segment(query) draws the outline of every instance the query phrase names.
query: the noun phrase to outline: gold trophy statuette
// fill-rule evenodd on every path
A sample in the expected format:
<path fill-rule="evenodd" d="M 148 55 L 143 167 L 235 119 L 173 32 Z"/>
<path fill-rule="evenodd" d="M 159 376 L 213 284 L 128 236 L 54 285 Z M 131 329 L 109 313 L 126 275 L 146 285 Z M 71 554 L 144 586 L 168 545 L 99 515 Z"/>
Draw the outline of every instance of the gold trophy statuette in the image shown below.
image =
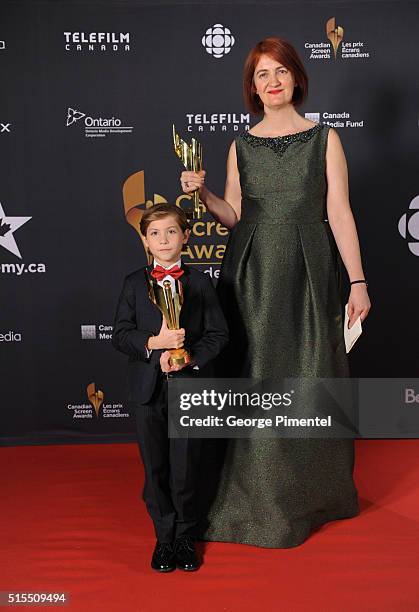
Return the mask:
<path fill-rule="evenodd" d="M 343 39 L 344 32 L 342 26 L 337 26 L 334 16 L 327 21 L 326 26 L 326 31 L 327 37 L 330 41 L 332 45 L 334 52 L 335 59 L 336 59 L 337 51 L 340 44 Z"/>
<path fill-rule="evenodd" d="M 104 400 L 104 395 L 103 391 L 99 389 L 96 391 L 95 383 L 93 382 L 87 386 L 87 395 L 89 400 L 94 408 L 97 418 L 99 415 L 99 410 Z"/>
<path fill-rule="evenodd" d="M 176 132 L 174 124 L 173 125 L 173 144 L 175 152 L 182 162 L 186 170 L 190 171 L 199 172 L 202 168 L 202 157 L 203 153 L 202 146 L 196 139 L 192 138 L 191 140 L 191 144 L 189 145 L 183 140 L 180 137 Z M 204 210 L 204 206 L 199 198 L 199 190 L 197 189 L 192 193 L 193 201 L 193 205 L 192 214 L 188 212 L 186 213 L 189 218 L 196 219 L 202 219 Z"/>
<path fill-rule="evenodd" d="M 178 279 L 175 280 L 175 292 L 173 296 L 171 282 L 167 280 L 163 282 L 163 287 L 145 270 L 146 279 L 148 290 L 148 294 L 151 301 L 158 307 L 166 321 L 168 328 L 172 330 L 176 330 L 180 329 L 180 313 L 184 299 L 182 282 Z M 171 356 L 169 359 L 169 365 L 184 365 L 190 363 L 191 359 L 189 354 L 185 348 L 178 348 L 176 349 L 169 349 Z"/>

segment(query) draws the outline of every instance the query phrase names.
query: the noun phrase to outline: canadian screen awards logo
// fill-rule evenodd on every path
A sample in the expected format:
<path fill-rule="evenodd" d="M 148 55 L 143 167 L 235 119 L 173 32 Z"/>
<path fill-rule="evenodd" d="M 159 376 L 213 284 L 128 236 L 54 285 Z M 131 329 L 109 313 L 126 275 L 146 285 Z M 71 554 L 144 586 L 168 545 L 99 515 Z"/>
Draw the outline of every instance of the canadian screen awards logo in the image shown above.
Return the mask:
<path fill-rule="evenodd" d="M 86 398 L 89 403 L 83 402 L 75 404 L 69 403 L 66 408 L 72 412 L 72 419 L 93 419 L 95 415 L 96 421 L 100 418 L 129 418 L 130 414 L 124 411 L 124 407 L 122 403 L 105 403 L 105 394 L 103 390 L 99 388 L 97 388 L 95 382 L 90 382 L 86 388 Z"/>
<path fill-rule="evenodd" d="M 69 106 L 67 112 L 66 127 L 72 126 L 79 122 L 81 122 L 84 126 L 85 137 L 91 138 L 104 137 L 117 134 L 132 134 L 134 127 L 132 126 L 124 126 L 121 119 L 117 117 L 95 117 L 89 116 L 82 112 Z"/>
<path fill-rule="evenodd" d="M 104 399 L 104 393 L 101 389 L 96 390 L 95 383 L 93 382 L 88 385 L 87 390 L 87 394 L 88 398 L 94 409 L 97 417 L 99 416 L 99 412 L 100 408 L 103 403 Z"/>
<path fill-rule="evenodd" d="M 201 40 L 203 46 L 207 52 L 209 54 L 218 59 L 223 57 L 229 53 L 235 43 L 235 39 L 230 30 L 230 29 L 218 23 L 207 29 Z"/>
<path fill-rule="evenodd" d="M 401 236 L 406 240 L 409 249 L 415 256 L 419 256 L 419 196 L 415 196 L 409 205 L 409 212 L 403 214 L 398 223 L 398 229 Z"/>
<path fill-rule="evenodd" d="M 110 51 L 115 52 L 121 51 L 126 52 L 130 51 L 130 32 L 68 32 L 64 32 L 65 46 L 65 51 L 88 52 L 93 52 L 97 51 L 104 52 Z"/>
<path fill-rule="evenodd" d="M 364 60 L 370 58 L 370 53 L 365 47 L 365 42 L 361 40 L 344 41 L 344 30 L 343 26 L 337 23 L 335 17 L 330 17 L 325 24 L 325 34 L 329 42 L 322 40 L 314 42 L 306 41 L 304 45 L 309 52 L 308 59 L 313 60 L 328 60 L 332 59 L 337 60 L 338 58 L 343 60 L 352 59 Z"/>

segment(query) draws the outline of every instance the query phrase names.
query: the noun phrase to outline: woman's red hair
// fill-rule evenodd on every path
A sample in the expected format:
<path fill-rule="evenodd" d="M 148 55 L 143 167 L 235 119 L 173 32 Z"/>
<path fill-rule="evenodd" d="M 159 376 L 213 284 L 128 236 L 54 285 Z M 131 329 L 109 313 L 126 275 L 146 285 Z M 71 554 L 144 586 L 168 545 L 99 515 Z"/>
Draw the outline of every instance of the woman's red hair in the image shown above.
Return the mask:
<path fill-rule="evenodd" d="M 264 108 L 262 103 L 256 92 L 253 79 L 256 65 L 262 55 L 267 55 L 280 63 L 293 73 L 296 85 L 292 100 L 293 106 L 300 106 L 308 96 L 308 77 L 301 60 L 296 50 L 290 43 L 283 39 L 275 37 L 269 37 L 259 42 L 249 53 L 244 64 L 243 77 L 243 93 L 246 106 L 253 114 L 260 114 Z"/>

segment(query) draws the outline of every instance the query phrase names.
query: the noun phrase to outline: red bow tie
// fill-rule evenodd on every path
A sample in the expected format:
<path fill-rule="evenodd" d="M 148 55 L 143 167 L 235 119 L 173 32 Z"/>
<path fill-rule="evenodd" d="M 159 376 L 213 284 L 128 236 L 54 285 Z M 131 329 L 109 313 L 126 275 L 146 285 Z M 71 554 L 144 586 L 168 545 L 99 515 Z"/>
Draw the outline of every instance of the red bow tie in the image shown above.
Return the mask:
<path fill-rule="evenodd" d="M 151 275 L 158 281 L 160 281 L 168 275 L 175 279 L 179 278 L 184 272 L 178 265 L 175 265 L 169 269 L 162 268 L 158 263 L 151 272 Z"/>

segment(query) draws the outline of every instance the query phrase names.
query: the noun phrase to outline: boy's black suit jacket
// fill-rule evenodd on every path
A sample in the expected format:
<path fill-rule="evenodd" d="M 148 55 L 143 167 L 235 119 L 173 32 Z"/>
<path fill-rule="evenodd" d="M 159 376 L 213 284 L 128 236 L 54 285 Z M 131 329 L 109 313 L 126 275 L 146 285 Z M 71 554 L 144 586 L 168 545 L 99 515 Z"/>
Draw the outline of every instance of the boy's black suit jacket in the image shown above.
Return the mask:
<path fill-rule="evenodd" d="M 162 321 L 162 314 L 155 304 L 149 299 L 145 275 L 145 267 L 150 273 L 154 266 L 145 266 L 130 274 L 125 278 L 116 313 L 113 330 L 112 343 L 115 348 L 129 356 L 128 371 L 128 400 L 145 404 L 150 400 L 156 385 L 160 369 L 160 356 L 164 350 L 154 350 L 147 358 L 146 343 L 150 336 L 159 334 Z M 190 268 L 182 263 L 183 274 L 180 278 L 183 286 L 184 300 L 180 316 L 180 326 L 186 329 L 184 346 L 189 352 L 194 362 L 199 368 L 199 375 L 207 376 L 209 363 L 218 355 L 228 342 L 228 328 L 217 297 L 216 292 L 208 275 Z M 186 374 L 188 369 L 193 376 L 192 366 L 187 366 L 182 372 Z"/>

